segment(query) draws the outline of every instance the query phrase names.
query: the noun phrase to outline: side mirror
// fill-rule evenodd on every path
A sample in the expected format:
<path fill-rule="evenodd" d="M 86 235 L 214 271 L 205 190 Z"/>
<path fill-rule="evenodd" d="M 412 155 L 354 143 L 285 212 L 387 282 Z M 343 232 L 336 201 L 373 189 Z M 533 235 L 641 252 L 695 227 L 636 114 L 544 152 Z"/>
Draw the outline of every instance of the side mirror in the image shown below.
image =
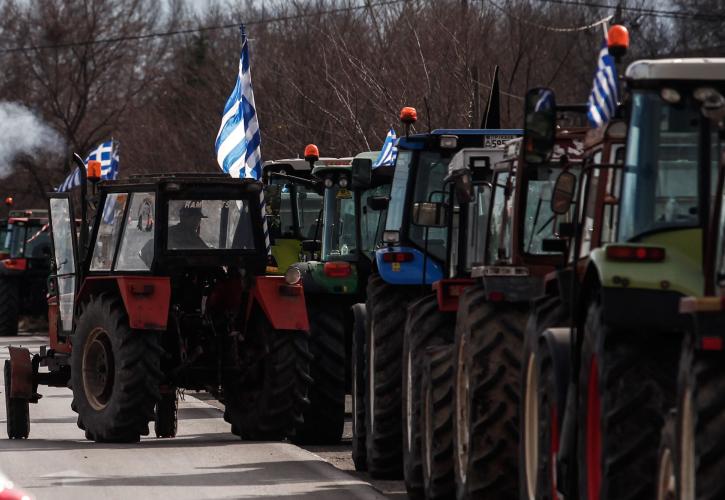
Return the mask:
<path fill-rule="evenodd" d="M 564 171 L 559 174 L 559 175 L 555 183 L 551 200 L 551 209 L 554 214 L 561 215 L 567 213 L 569 210 L 573 199 L 576 186 L 576 176 L 570 172 Z"/>
<path fill-rule="evenodd" d="M 429 227 L 447 227 L 447 205 L 443 203 L 429 202 L 418 202 L 413 205 L 412 221 L 414 225 Z"/>
<path fill-rule="evenodd" d="M 303 252 L 313 253 L 319 251 L 321 247 L 320 241 L 316 240 L 303 240 L 301 243 L 301 248 Z"/>
<path fill-rule="evenodd" d="M 353 189 L 363 189 L 369 187 L 371 183 L 372 171 L 372 159 L 365 159 L 359 158 L 352 161 L 352 177 L 351 181 Z"/>
<path fill-rule="evenodd" d="M 389 197 L 383 196 L 374 196 L 376 197 L 371 197 L 367 199 L 367 206 L 371 209 L 375 211 L 381 211 L 387 209 L 390 200 Z"/>
<path fill-rule="evenodd" d="M 536 164 L 546 162 L 551 155 L 554 147 L 556 128 L 556 104 L 554 92 L 548 88 L 533 88 L 527 92 L 525 99 L 525 106 L 524 115 L 525 119 L 524 132 L 524 154 L 527 163 Z"/>

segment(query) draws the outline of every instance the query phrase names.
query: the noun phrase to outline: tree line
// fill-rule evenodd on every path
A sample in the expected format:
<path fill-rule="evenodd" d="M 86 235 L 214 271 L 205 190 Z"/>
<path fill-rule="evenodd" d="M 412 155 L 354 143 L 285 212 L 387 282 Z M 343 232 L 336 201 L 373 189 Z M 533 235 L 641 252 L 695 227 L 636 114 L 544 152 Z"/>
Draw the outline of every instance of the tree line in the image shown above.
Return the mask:
<path fill-rule="evenodd" d="M 120 176 L 158 171 L 217 171 L 214 143 L 225 102 L 236 80 L 241 43 L 238 25 L 244 21 L 250 40 L 251 68 L 264 160 L 299 156 L 307 143 L 317 143 L 323 156 L 347 156 L 380 147 L 389 126 L 397 126 L 399 108 L 413 105 L 419 112 L 418 130 L 479 126 L 495 67 L 499 65 L 503 127 L 520 127 L 523 94 L 534 85 L 552 86 L 564 102 L 586 101 L 604 29 L 595 22 L 612 15 L 629 27 L 633 43 L 628 58 L 719 54 L 725 46 L 725 34 L 719 28 L 725 18 L 725 6 L 718 0 L 675 0 L 665 9 L 655 0 L 625 0 L 620 10 L 602 7 L 608 3 L 541 0 L 355 0 L 242 1 L 210 4 L 202 12 L 181 0 L 0 0 L 0 119 L 0 176 L 4 176 L 2 196 L 14 195 L 18 205 L 41 204 L 46 193 L 62 182 L 72 167 L 71 153 L 87 154 L 94 145 L 112 137 L 120 142 Z M 57 139 L 22 148 L 13 134 L 23 136 L 29 130 L 16 124 L 2 106 L 22 106 Z"/>

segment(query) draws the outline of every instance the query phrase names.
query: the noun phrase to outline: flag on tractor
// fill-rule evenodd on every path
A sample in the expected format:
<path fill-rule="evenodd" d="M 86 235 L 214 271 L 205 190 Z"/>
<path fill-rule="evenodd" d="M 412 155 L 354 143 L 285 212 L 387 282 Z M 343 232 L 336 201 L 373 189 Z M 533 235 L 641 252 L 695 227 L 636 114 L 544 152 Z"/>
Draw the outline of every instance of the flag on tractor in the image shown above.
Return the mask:
<path fill-rule="evenodd" d="M 598 58 L 597 69 L 594 77 L 593 86 L 588 103 L 588 119 L 591 126 L 595 128 L 603 126 L 606 123 L 614 116 L 618 100 L 617 79 L 617 72 L 614 59 L 609 53 L 606 36 L 605 36 Z"/>
<path fill-rule="evenodd" d="M 397 137 L 394 129 L 391 127 L 388 132 L 385 140 L 378 157 L 373 164 L 372 168 L 377 168 L 383 166 L 392 166 L 395 164 L 395 160 L 397 156 Z"/>
<path fill-rule="evenodd" d="M 101 143 L 88 154 L 84 161 L 87 167 L 88 162 L 92 160 L 99 161 L 101 165 L 101 180 L 114 180 L 118 177 L 119 163 L 119 142 L 112 139 L 112 140 Z M 80 185 L 81 181 L 80 171 L 76 168 L 66 178 L 62 184 L 55 190 L 59 192 L 64 192 Z"/>
<path fill-rule="evenodd" d="M 226 103 L 220 128 L 215 143 L 215 149 L 218 163 L 221 169 L 235 178 L 244 177 L 257 179 L 261 178 L 261 157 L 260 148 L 261 138 L 256 113 L 251 79 L 248 41 L 243 24 L 241 28 L 242 44 L 238 75 L 235 86 Z"/>

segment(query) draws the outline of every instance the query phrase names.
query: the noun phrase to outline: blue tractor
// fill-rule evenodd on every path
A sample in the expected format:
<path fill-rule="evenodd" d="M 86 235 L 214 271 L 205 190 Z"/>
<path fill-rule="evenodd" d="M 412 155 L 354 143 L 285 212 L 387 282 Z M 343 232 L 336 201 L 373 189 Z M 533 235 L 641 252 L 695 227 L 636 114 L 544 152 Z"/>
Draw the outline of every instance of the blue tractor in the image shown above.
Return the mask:
<path fill-rule="evenodd" d="M 494 161 L 493 156 L 502 154 L 502 145 L 521 134 L 519 130 L 497 129 L 438 129 L 428 133 L 408 135 L 399 139 L 397 156 L 381 247 L 376 252 L 373 272 L 369 278 L 365 308 L 365 342 L 356 344 L 355 358 L 364 357 L 364 391 L 356 391 L 354 407 L 365 408 L 364 426 L 359 420 L 353 427 L 353 457 L 359 469 L 365 466 L 373 477 L 396 478 L 402 476 L 405 462 L 405 477 L 409 492 L 420 491 L 420 454 L 414 441 L 418 439 L 417 419 L 409 418 L 412 411 L 417 411 L 417 379 L 403 376 L 405 371 L 420 372 L 406 356 L 410 351 L 405 332 L 409 306 L 422 297 L 432 296 L 432 284 L 456 275 L 457 258 L 451 258 L 450 248 L 458 244 L 461 233 L 459 211 L 453 195 L 454 185 L 448 178 L 450 164 L 454 157 L 464 158 L 474 166 L 489 170 Z M 415 110 L 405 107 L 400 118 L 408 126 L 415 121 Z M 477 152 L 462 157 L 462 150 Z M 354 445 L 362 442 L 364 436 L 365 448 Z M 453 339 L 442 339 L 441 343 L 450 343 Z M 359 320 L 356 335 L 362 330 Z M 358 307 L 357 320 L 362 315 Z"/>

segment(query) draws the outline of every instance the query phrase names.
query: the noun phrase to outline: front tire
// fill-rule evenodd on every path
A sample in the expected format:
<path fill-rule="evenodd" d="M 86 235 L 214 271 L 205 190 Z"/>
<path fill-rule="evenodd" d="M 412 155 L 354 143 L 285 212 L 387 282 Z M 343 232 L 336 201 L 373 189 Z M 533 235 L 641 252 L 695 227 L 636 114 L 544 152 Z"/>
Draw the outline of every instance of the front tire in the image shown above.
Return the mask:
<path fill-rule="evenodd" d="M 0 277 L 0 337 L 13 336 L 17 336 L 18 332 L 19 306 L 19 282 L 15 279 L 4 277 Z"/>
<path fill-rule="evenodd" d="M 310 370 L 311 356 L 308 345 L 308 336 L 305 332 L 274 330 L 265 316 L 258 314 L 255 325 L 260 337 L 267 339 L 267 352 L 257 363 L 256 375 L 242 384 L 232 383 L 225 391 L 225 418 L 231 425 L 232 433 L 249 440 L 283 440 L 294 435 L 295 429 L 303 423 L 303 413 L 308 402 L 307 395 L 311 383 Z"/>
<path fill-rule="evenodd" d="M 308 315 L 310 322 L 310 350 L 313 357 L 311 365 L 311 375 L 313 382 L 309 390 L 309 405 L 304 413 L 304 422 L 298 429 L 294 441 L 298 444 L 315 445 L 338 444 L 342 436 L 345 416 L 345 352 L 344 339 L 345 331 L 343 310 L 312 303 L 321 301 L 321 297 L 312 297 L 308 303 Z"/>
<path fill-rule="evenodd" d="M 353 306 L 354 316 L 354 322 L 352 334 L 352 354 L 351 358 L 352 398 L 352 457 L 356 471 L 367 471 L 365 412 L 365 361 L 366 357 L 365 346 L 366 329 L 365 308 L 364 304 L 357 304 Z"/>
<path fill-rule="evenodd" d="M 678 450 L 677 482 L 678 498 L 682 500 L 711 500 L 725 498 L 725 483 L 722 476 L 725 469 L 725 452 L 722 447 L 725 442 L 725 375 L 722 352 L 708 352 L 694 349 L 691 340 L 683 349 L 679 373 L 677 423 L 676 427 Z"/>
<path fill-rule="evenodd" d="M 405 485 L 410 498 L 423 497 L 423 475 L 422 466 L 420 425 L 421 411 L 420 387 L 426 348 L 433 346 L 452 344 L 455 316 L 451 313 L 444 313 L 439 310 L 437 297 L 434 293 L 411 303 L 409 307 L 405 329 L 403 349 L 403 358 L 402 397 L 404 430 L 403 435 L 403 457 Z"/>
<path fill-rule="evenodd" d="M 658 462 L 655 500 L 676 500 L 676 468 L 677 464 L 675 426 L 675 419 L 673 414 L 669 414 L 666 420 L 662 430 L 658 456 Z"/>
<path fill-rule="evenodd" d="M 482 286 L 468 288 L 462 299 L 456 326 L 455 362 L 456 376 L 454 384 L 456 412 L 454 422 L 455 438 L 456 489 L 458 498 L 485 498 L 518 499 L 518 422 L 520 380 L 524 330 L 528 309 L 528 305 L 510 304 L 493 304 L 486 301 L 485 291 Z"/>
<path fill-rule="evenodd" d="M 137 331 L 130 329 L 122 301 L 112 299 L 107 296 L 94 297 L 84 306 L 76 328 L 71 359 L 71 375 L 73 395 L 72 407 L 79 413 L 79 427 L 85 430 L 87 438 L 99 442 L 135 442 L 149 433 L 148 422 L 154 418 L 154 407 L 159 398 L 159 383 L 161 379 L 159 335 L 155 332 Z"/>
<path fill-rule="evenodd" d="M 25 439 L 28 437 L 30 428 L 29 407 L 29 401 L 25 399 L 15 398 L 10 397 L 12 375 L 11 370 L 11 363 L 7 359 L 4 364 L 4 384 L 7 427 L 7 434 L 9 439 Z"/>
<path fill-rule="evenodd" d="M 178 401 L 175 388 L 171 392 L 163 393 L 155 408 L 155 423 L 154 428 L 156 437 L 161 438 L 172 438 L 176 437 L 178 425 Z"/>
<path fill-rule="evenodd" d="M 601 304 L 594 302 L 589 307 L 584 327 L 579 379 L 578 452 L 579 498 L 590 500 L 622 500 L 649 499 L 653 496 L 657 466 L 657 454 L 664 417 L 675 402 L 675 365 L 680 345 L 677 336 L 662 332 L 654 336 L 636 332 L 617 330 L 604 323 Z"/>
<path fill-rule="evenodd" d="M 407 289 L 389 285 L 377 274 L 372 274 L 368 283 L 366 308 L 368 316 L 368 325 L 366 343 L 367 354 L 366 367 L 366 443 L 368 471 L 372 477 L 384 479 L 399 479 L 402 475 L 402 424 L 401 387 L 402 372 L 401 366 L 404 330 L 407 306 L 411 299 L 411 295 Z"/>

